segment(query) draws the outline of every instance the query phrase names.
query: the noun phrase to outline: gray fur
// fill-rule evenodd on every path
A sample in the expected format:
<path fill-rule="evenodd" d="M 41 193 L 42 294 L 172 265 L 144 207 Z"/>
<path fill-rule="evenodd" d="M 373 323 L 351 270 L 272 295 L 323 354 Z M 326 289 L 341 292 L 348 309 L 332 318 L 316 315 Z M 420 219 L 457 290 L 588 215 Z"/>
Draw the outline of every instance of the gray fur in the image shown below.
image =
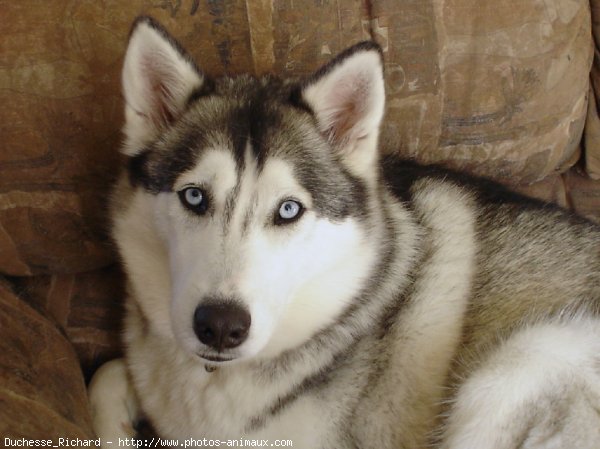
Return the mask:
<path fill-rule="evenodd" d="M 223 143 L 229 148 L 242 169 L 246 145 L 250 145 L 259 167 L 263 165 L 265 159 L 269 157 L 279 157 L 290 161 L 296 169 L 296 175 L 304 187 L 311 192 L 317 208 L 323 215 L 338 219 L 351 215 L 364 215 L 365 189 L 360 180 L 350 174 L 337 162 L 334 154 L 327 150 L 328 145 L 324 137 L 315 129 L 313 116 L 309 111 L 296 105 L 292 99 L 294 91 L 298 88 L 298 83 L 280 80 L 270 76 L 258 79 L 248 76 L 220 78 L 216 81 L 212 90 L 191 102 L 181 119 L 152 145 L 134 157 L 130 165 L 130 177 L 134 183 L 142 185 L 150 192 L 156 193 L 170 190 L 175 179 L 183 172 L 193 165 L 204 150 Z"/>

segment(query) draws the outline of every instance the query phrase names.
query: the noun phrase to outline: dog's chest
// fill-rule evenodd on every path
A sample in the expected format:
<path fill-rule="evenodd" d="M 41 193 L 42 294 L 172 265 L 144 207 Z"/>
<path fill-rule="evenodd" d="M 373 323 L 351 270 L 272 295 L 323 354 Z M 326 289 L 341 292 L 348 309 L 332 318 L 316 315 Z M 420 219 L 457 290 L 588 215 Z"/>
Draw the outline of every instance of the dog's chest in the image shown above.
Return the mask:
<path fill-rule="evenodd" d="M 139 391 L 143 391 L 145 396 L 139 399 L 161 437 L 182 439 L 189 438 L 200 439 L 204 438 L 223 441 L 241 439 L 268 440 L 275 445 L 275 440 L 291 440 L 296 448 L 316 449 L 323 446 L 324 442 L 334 441 L 339 430 L 342 409 L 336 403 L 329 400 L 327 391 L 313 391 L 295 390 L 293 385 L 282 381 L 270 383 L 258 378 L 250 370 L 222 368 L 209 373 L 202 366 L 185 364 L 173 364 L 167 367 L 163 364 L 143 367 L 139 366 L 132 369 Z M 148 376 L 148 372 L 155 372 L 153 376 Z"/>

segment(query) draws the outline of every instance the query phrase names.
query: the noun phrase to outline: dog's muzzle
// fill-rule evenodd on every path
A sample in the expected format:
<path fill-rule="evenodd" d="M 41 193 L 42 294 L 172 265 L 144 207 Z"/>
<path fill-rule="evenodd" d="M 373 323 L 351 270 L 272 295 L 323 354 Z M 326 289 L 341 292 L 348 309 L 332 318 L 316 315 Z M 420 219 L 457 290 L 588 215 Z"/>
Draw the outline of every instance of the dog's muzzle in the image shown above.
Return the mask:
<path fill-rule="evenodd" d="M 214 349 L 220 353 L 227 349 L 238 347 L 247 339 L 249 333 L 251 322 L 251 316 L 247 311 L 235 302 L 220 302 L 197 306 L 194 315 L 193 329 L 196 335 L 202 343 Z"/>

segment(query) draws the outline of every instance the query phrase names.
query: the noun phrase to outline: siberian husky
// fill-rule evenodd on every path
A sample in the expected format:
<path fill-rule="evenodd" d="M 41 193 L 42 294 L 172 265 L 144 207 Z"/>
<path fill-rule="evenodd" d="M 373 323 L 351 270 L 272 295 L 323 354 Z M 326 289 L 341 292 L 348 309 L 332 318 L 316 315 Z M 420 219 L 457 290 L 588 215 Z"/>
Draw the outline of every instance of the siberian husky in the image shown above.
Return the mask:
<path fill-rule="evenodd" d="M 126 117 L 123 149 L 128 161 L 113 196 L 113 232 L 128 278 L 124 358 L 101 367 L 89 388 L 95 427 L 104 444 L 133 436 L 132 424 L 143 414 L 162 437 L 193 444 L 292 444 L 295 449 L 389 449 L 434 447 L 447 449 L 600 448 L 600 229 L 595 224 L 556 207 L 512 193 L 493 183 L 436 168 L 379 156 L 378 131 L 385 111 L 382 51 L 374 42 L 362 42 L 346 50 L 306 80 L 243 76 L 209 79 L 158 23 L 143 16 L 133 26 L 122 73 Z"/>

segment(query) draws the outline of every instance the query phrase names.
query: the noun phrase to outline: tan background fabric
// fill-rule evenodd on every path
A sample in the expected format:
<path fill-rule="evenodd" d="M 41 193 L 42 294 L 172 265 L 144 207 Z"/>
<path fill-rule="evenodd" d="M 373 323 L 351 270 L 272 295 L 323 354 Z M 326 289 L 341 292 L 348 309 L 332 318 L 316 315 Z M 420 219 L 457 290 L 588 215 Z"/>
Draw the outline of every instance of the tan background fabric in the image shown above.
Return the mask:
<path fill-rule="evenodd" d="M 55 326 L 16 297 L 4 281 L 0 279 L 0 434 L 4 443 L 4 438 L 51 439 L 58 443 L 58 438 L 92 438 L 93 434 L 85 389 L 76 355 L 68 341 Z"/>
<path fill-rule="evenodd" d="M 124 288 L 124 277 L 118 265 L 113 265 L 88 272 L 73 274 L 63 274 L 23 277 L 15 280 L 16 290 L 22 298 L 40 310 L 62 327 L 77 353 L 86 375 L 90 375 L 95 367 L 107 360 L 117 357 L 121 354 L 120 336 L 122 327 Z"/>
<path fill-rule="evenodd" d="M 590 0 L 594 51 L 594 59 L 590 77 L 591 83 L 590 98 L 587 121 L 584 140 L 586 152 L 585 157 L 585 165 L 588 175 L 594 179 L 600 179 L 600 120 L 598 112 L 600 92 L 600 0 Z"/>
<path fill-rule="evenodd" d="M 575 162 L 586 114 L 588 77 L 592 54 L 588 0 L 516 1 L 447 0 L 441 1 L 398 2 L 394 0 L 374 0 L 373 5 L 373 31 L 386 50 L 387 88 L 390 98 L 388 109 L 390 119 L 384 134 L 392 139 L 405 153 L 426 162 L 442 162 L 477 173 L 513 182 L 537 182 L 557 170 L 563 171 Z"/>

